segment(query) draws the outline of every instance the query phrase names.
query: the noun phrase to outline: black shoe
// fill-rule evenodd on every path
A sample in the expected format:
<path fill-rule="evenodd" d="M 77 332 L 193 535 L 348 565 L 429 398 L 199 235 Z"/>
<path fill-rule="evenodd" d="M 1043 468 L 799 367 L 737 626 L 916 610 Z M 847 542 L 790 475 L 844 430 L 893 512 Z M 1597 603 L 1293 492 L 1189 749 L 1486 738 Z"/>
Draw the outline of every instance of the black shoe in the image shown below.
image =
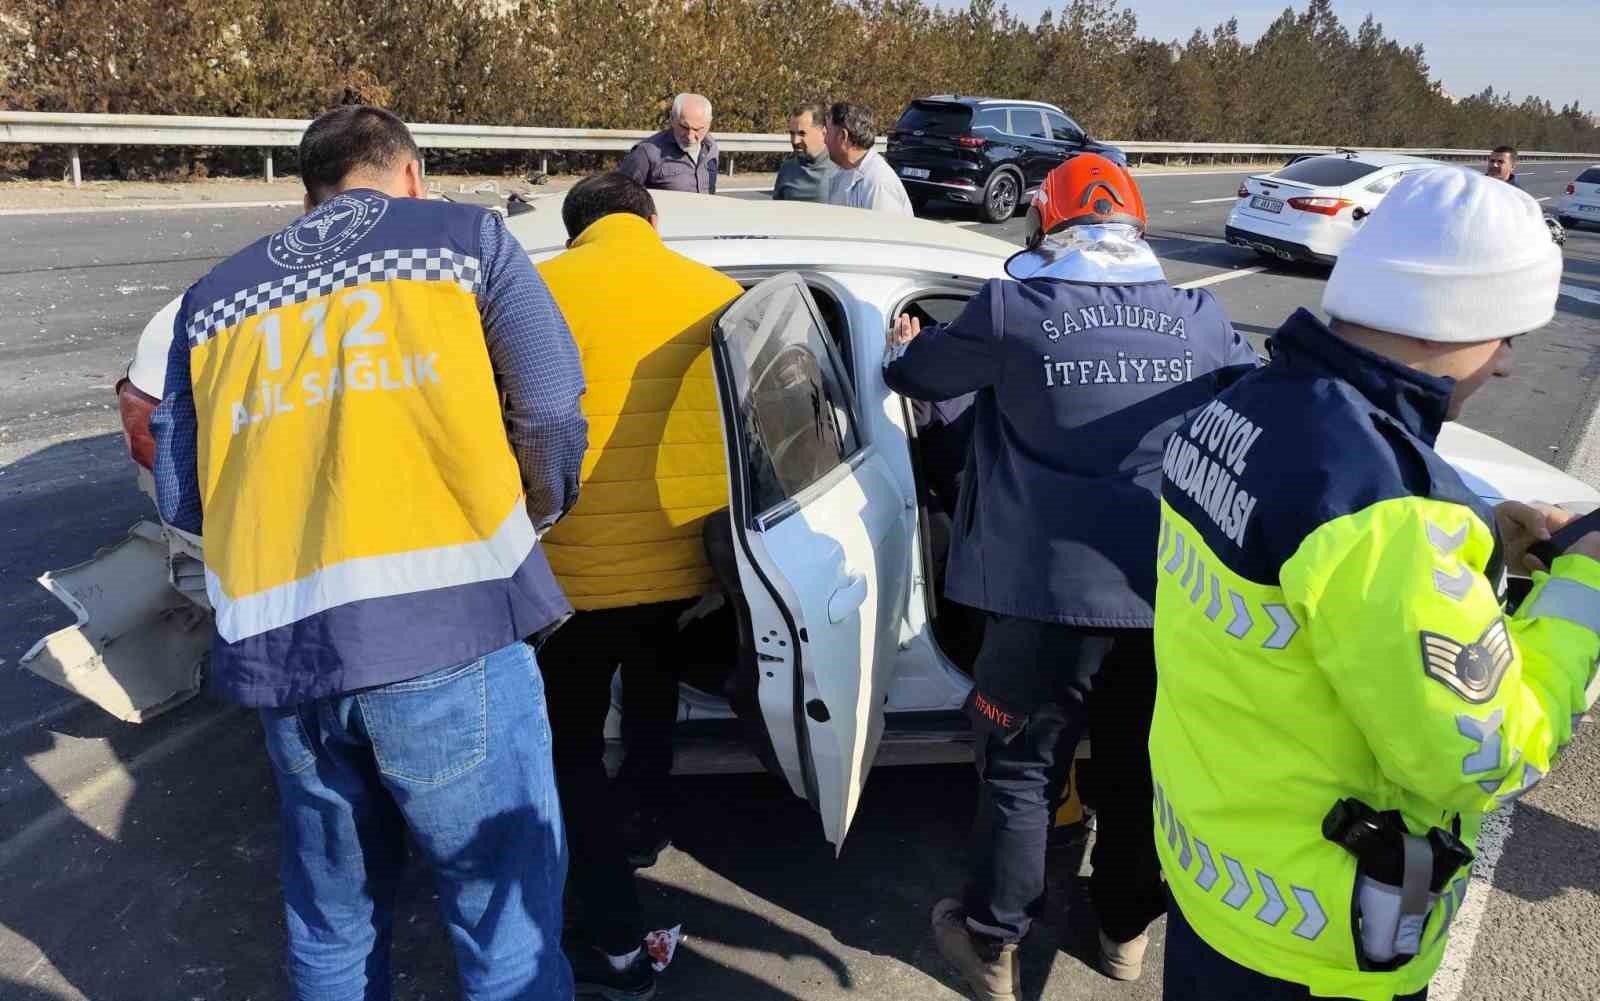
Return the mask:
<path fill-rule="evenodd" d="M 613 969 L 604 953 L 592 947 L 579 947 L 568 952 L 574 975 L 576 993 L 578 997 L 602 998 L 608 1001 L 648 1001 L 654 996 L 656 988 L 656 976 L 647 952 L 641 949 L 634 961 L 621 971 Z"/>
<path fill-rule="evenodd" d="M 636 868 L 647 868 L 653 866 L 658 860 L 660 853 L 672 843 L 665 811 L 648 807 L 641 807 L 630 812 L 624 819 L 621 826 L 621 834 L 628 863 Z"/>

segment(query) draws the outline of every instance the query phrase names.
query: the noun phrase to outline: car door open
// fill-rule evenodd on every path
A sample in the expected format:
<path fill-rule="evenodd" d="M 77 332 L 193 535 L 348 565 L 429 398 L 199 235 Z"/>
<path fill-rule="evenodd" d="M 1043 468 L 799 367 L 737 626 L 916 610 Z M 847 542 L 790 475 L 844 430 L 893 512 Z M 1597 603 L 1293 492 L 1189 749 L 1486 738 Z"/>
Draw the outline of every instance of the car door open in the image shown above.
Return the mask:
<path fill-rule="evenodd" d="M 881 738 L 900 618 L 908 595 L 913 508 L 881 452 L 863 439 L 851 387 L 801 276 L 787 272 L 762 282 L 731 305 L 718 322 L 712 345 L 729 458 L 732 527 L 741 589 L 749 608 L 759 713 L 778 765 L 794 791 L 819 810 L 828 841 L 841 846 Z"/>

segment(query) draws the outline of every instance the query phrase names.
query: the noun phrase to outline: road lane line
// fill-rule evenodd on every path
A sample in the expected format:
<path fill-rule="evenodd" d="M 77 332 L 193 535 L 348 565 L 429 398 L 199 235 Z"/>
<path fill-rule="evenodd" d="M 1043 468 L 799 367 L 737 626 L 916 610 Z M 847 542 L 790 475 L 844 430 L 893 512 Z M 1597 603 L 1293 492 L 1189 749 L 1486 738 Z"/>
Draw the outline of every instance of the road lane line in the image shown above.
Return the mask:
<path fill-rule="evenodd" d="M 1476 941 L 1481 930 L 1488 897 L 1498 862 L 1511 835 L 1511 817 L 1515 807 L 1511 807 L 1484 816 L 1477 844 L 1477 859 L 1473 866 L 1465 900 L 1451 927 L 1448 945 L 1440 967 L 1433 979 L 1429 994 L 1431 1001 L 1457 1001 L 1466 985 Z"/>
<path fill-rule="evenodd" d="M 1559 287 L 1559 294 L 1592 304 L 1600 305 L 1600 291 L 1565 283 L 1561 283 Z"/>
<path fill-rule="evenodd" d="M 1544 202 L 1549 200 L 1554 196 L 1545 196 L 1537 199 L 1538 202 Z"/>
<path fill-rule="evenodd" d="M 1201 288 L 1263 272 L 1267 270 L 1266 266 L 1254 266 L 1208 276 L 1192 281 L 1173 286 L 1180 289 L 1188 289 Z"/>
<path fill-rule="evenodd" d="M 984 224 L 980 221 L 976 220 L 968 220 L 966 221 L 957 221 L 950 224 L 952 225 L 962 227 L 975 227 Z"/>
<path fill-rule="evenodd" d="M 1193 200 L 1188 204 L 1206 204 L 1233 201 L 1237 200 L 1238 195 L 1231 195 L 1231 196 Z"/>

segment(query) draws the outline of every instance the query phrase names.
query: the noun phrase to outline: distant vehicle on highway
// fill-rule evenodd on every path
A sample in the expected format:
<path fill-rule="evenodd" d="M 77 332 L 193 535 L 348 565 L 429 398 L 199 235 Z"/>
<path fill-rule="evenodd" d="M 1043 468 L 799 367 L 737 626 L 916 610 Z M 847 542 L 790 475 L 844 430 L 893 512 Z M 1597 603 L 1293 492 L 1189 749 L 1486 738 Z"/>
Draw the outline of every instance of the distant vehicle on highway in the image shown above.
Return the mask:
<path fill-rule="evenodd" d="M 733 276 L 747 291 L 718 319 L 712 356 L 730 472 L 729 509 L 716 527 L 729 544 L 706 549 L 728 599 L 721 610 L 685 631 L 673 655 L 685 665 L 677 766 L 684 771 L 771 770 L 819 812 L 828 841 L 841 845 L 871 766 L 972 760 L 971 732 L 960 710 L 971 688 L 971 664 L 952 652 L 972 645 L 943 595 L 941 568 L 950 533 L 948 516 L 925 499 L 910 404 L 885 388 L 880 361 L 891 320 L 908 311 L 928 324 L 952 319 L 1017 248 L 988 236 L 936 223 L 839 207 L 654 191 L 662 237 L 670 248 Z M 211 631 L 200 539 L 157 521 L 143 521 L 122 541 L 79 566 L 45 576 L 43 583 L 76 613 L 79 623 L 48 636 L 24 657 L 24 666 L 128 720 L 142 720 L 181 703 L 200 688 Z M 1518 450 L 1455 424 L 1447 424 L 1438 448 L 1484 499 L 1548 500 L 1586 511 L 1600 504 L 1600 492 Z M 164 389 L 166 361 L 180 307 L 174 300 L 146 327 L 117 395 L 133 468 L 148 494 L 155 448 L 147 423 Z M 559 254 L 567 241 L 554 196 L 510 217 L 508 226 L 536 261 Z M 351 354 L 369 367 L 386 346 L 362 340 Z M 1258 621 L 1240 638 L 1262 641 L 1277 627 Z M 613 714 L 607 730 L 614 741 L 621 727 Z"/>
<path fill-rule="evenodd" d="M 1564 195 L 1557 199 L 1552 207 L 1563 227 L 1572 228 L 1581 224 L 1600 225 L 1600 163 L 1585 169 L 1567 186 Z"/>
<path fill-rule="evenodd" d="M 1224 235 L 1230 244 L 1254 249 L 1260 255 L 1275 259 L 1305 261 L 1331 265 L 1363 220 L 1404 175 L 1441 166 L 1438 161 L 1396 154 L 1345 152 L 1308 156 L 1271 173 L 1249 177 L 1238 189 L 1238 201 L 1228 216 Z"/>
<path fill-rule="evenodd" d="M 1127 161 L 1121 149 L 1094 141 L 1086 131 L 1057 106 L 1039 102 L 981 97 L 941 95 L 911 101 L 889 133 L 887 159 L 896 170 L 918 210 L 931 200 L 942 198 L 975 206 L 984 220 L 993 223 L 1009 220 L 1055 166 L 1079 152 L 1097 152 L 1123 164 Z"/>

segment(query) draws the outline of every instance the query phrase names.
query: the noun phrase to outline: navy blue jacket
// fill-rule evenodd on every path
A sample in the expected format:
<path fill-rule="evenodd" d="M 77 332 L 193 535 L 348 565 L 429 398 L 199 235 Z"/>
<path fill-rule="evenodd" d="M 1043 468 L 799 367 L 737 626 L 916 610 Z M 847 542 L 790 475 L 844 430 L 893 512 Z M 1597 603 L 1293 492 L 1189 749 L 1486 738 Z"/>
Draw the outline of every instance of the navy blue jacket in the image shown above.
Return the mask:
<path fill-rule="evenodd" d="M 1464 505 L 1493 531 L 1496 524 L 1494 512 L 1433 449 L 1456 382 L 1421 372 L 1338 338 L 1311 312 L 1300 308 L 1272 336 L 1272 363 L 1234 384 L 1169 440 L 1172 473 L 1163 486 L 1163 499 L 1200 532 L 1206 545 L 1236 573 L 1258 584 L 1278 587 L 1280 568 L 1322 524 L 1397 497 L 1418 496 Z M 1498 538 L 1486 576 L 1498 582 L 1503 565 Z M 1235 488 L 1235 504 L 1207 502 L 1224 500 L 1227 490 Z M 1203 466 L 1221 467 L 1213 478 Z"/>
<path fill-rule="evenodd" d="M 913 399 L 940 400 L 975 391 L 973 443 L 963 478 L 946 578 L 946 595 L 960 603 L 1002 614 L 1097 629 L 1152 627 L 1163 445 L 1185 415 L 1208 402 L 1224 384 L 1259 364 L 1256 355 L 1208 292 L 1175 289 L 1168 284 L 1100 285 L 1041 278 L 1025 281 L 991 280 L 953 322 L 923 332 L 884 371 L 888 387 Z"/>

